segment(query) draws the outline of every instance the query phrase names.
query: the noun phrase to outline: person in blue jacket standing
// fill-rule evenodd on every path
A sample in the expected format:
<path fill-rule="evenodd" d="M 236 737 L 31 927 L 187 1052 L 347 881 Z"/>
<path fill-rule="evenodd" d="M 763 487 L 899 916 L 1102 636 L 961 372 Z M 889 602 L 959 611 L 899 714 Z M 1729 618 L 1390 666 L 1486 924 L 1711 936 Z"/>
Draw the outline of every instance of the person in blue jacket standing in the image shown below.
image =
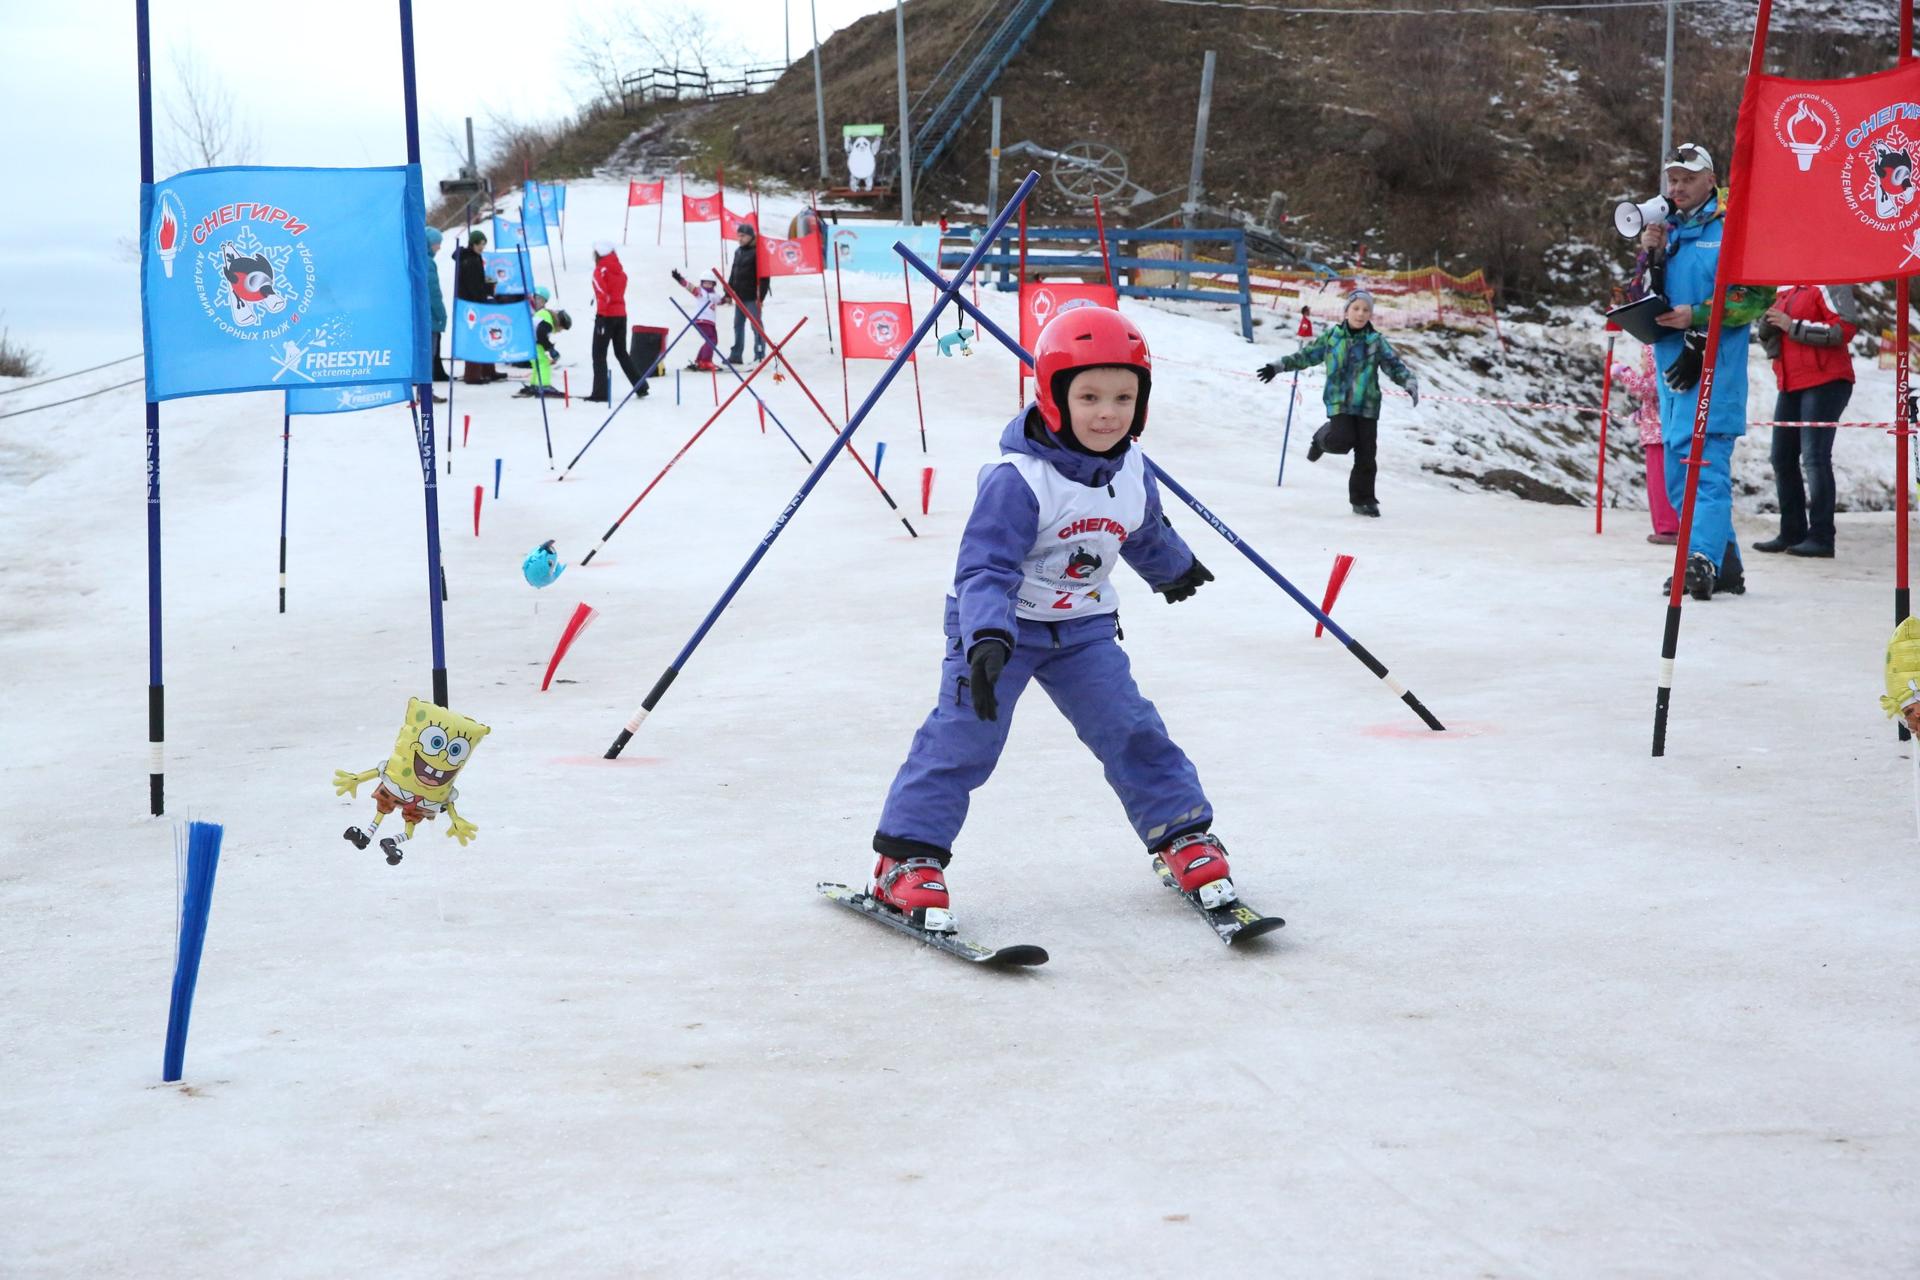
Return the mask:
<path fill-rule="evenodd" d="M 1683 503 L 1707 329 L 1715 286 L 1727 290 L 1689 543 L 1684 587 L 1696 600 L 1745 592 L 1744 575 L 1732 524 L 1731 461 L 1736 442 L 1746 432 L 1749 325 L 1766 310 L 1776 291 L 1717 281 L 1728 191 L 1718 186 L 1714 162 L 1706 148 L 1688 142 L 1668 155 L 1663 180 L 1671 210 L 1665 222 L 1646 229 L 1641 242 L 1652 254 L 1660 291 L 1673 306 L 1655 319 L 1667 332 L 1653 347 L 1661 377 L 1660 404 L 1667 494 L 1677 510 Z"/>
<path fill-rule="evenodd" d="M 1041 686 L 1101 763 L 1131 825 L 1149 852 L 1161 856 L 1181 887 L 1209 908 L 1236 900 L 1224 849 L 1208 830 L 1214 815 L 1192 764 L 1170 737 L 1158 712 L 1136 687 L 1119 636 L 1113 568 L 1122 559 L 1170 602 L 1184 601 L 1212 577 L 1163 514 L 1157 487 L 1134 443 L 1147 421 L 1151 357 L 1139 330 L 1113 309 L 1090 306 L 1061 311 L 1042 331 L 1035 350 L 1036 398 L 1002 431 L 1000 460 L 984 468 L 958 553 L 954 584 L 945 609 L 945 651 L 936 705 L 916 734 L 886 798 L 873 843 L 878 859 L 871 884 L 875 899 L 925 929 L 954 930 L 945 872 L 974 791 L 990 777 L 1006 742 L 1014 705 L 1030 679 Z"/>

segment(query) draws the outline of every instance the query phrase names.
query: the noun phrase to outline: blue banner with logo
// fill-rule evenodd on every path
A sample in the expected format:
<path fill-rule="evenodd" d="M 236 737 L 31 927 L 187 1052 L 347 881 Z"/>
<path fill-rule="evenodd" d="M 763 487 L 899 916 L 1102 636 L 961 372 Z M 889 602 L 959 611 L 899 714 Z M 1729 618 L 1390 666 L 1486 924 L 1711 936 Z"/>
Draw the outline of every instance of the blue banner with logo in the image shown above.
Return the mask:
<path fill-rule="evenodd" d="M 285 398 L 285 412 L 290 415 L 312 415 L 350 412 L 409 402 L 412 388 L 402 382 L 385 384 L 349 386 L 304 386 L 288 389 Z"/>
<path fill-rule="evenodd" d="M 529 248 L 546 246 L 547 242 L 545 222 L 537 218 L 522 222 L 517 222 L 495 215 L 493 219 L 493 233 L 495 246 L 509 250 L 518 243 L 523 229 L 527 237 L 525 244 Z"/>
<path fill-rule="evenodd" d="M 480 302 L 458 299 L 451 320 L 451 350 L 453 359 L 486 363 L 507 363 L 534 359 L 535 337 L 531 311 L 525 301 L 506 303 Z"/>
<path fill-rule="evenodd" d="M 902 242 L 925 261 L 934 261 L 939 249 L 940 234 L 937 226 L 907 226 L 902 224 L 860 221 L 852 223 L 834 223 L 829 225 L 829 268 L 837 260 L 841 271 L 894 275 L 900 274 L 902 259 L 892 250 L 896 241 Z"/>
<path fill-rule="evenodd" d="M 496 293 L 523 294 L 530 291 L 530 285 L 526 278 L 518 251 L 484 252 L 482 256 L 486 278 L 493 283 Z"/>
<path fill-rule="evenodd" d="M 522 203 L 522 217 L 529 222 L 535 221 L 533 214 L 536 209 L 540 214 L 539 222 L 545 227 L 558 227 L 560 216 L 566 205 L 564 185 L 552 183 L 529 182 L 526 187 Z"/>
<path fill-rule="evenodd" d="M 233 166 L 187 171 L 141 189 L 142 302 L 147 396 L 152 400 L 240 391 L 380 382 L 424 383 L 430 375 L 431 351 L 424 202 L 418 166 L 346 169 Z"/>

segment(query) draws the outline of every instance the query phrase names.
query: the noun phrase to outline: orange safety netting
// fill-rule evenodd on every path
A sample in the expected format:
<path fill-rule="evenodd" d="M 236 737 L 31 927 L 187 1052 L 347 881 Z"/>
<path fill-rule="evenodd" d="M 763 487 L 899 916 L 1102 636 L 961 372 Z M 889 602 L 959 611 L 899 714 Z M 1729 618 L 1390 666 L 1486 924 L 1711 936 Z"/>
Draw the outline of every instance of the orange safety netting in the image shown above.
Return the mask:
<path fill-rule="evenodd" d="M 1310 307 L 1317 321 L 1332 322 L 1340 317 L 1343 297 L 1357 287 L 1369 290 L 1375 297 L 1373 324 L 1383 329 L 1435 326 L 1470 329 L 1498 328 L 1491 288 L 1480 269 L 1461 277 L 1437 268 L 1404 271 L 1354 270 L 1333 281 L 1306 271 L 1250 270 L 1250 287 L 1255 294 L 1271 297 L 1270 309 L 1297 314 L 1301 307 Z"/>

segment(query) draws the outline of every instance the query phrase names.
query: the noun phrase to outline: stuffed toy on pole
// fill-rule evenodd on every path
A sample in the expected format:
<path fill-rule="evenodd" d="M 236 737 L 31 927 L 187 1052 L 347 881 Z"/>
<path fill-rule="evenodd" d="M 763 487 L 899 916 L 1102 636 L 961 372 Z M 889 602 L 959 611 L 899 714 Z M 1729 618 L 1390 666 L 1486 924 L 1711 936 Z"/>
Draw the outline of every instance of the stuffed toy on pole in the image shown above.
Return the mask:
<path fill-rule="evenodd" d="M 1314 603 L 1217 516 L 1148 457 L 1144 463 L 1160 483 L 1176 495 L 1329 631 L 1433 731 L 1443 731 L 1444 725 L 1376 657 L 1321 610 Z M 904 245 L 896 245 L 896 251 L 919 272 L 955 302 L 1029 367 L 1034 357 L 986 315 L 956 294 L 962 278 L 947 281 Z"/>
<path fill-rule="evenodd" d="M 1006 208 L 1001 210 L 978 245 L 970 252 L 960 268 L 954 284 L 943 286 L 927 316 L 915 327 L 902 352 L 889 365 L 854 416 L 824 454 L 690 638 L 656 682 L 605 753 L 606 758 L 616 759 L 645 719 L 658 704 L 693 653 L 755 569 L 843 447 L 847 445 L 899 371 L 906 358 L 922 340 L 948 302 L 956 300 L 958 292 L 1014 212 L 1021 207 L 1039 179 L 1038 171 L 1029 171 Z"/>

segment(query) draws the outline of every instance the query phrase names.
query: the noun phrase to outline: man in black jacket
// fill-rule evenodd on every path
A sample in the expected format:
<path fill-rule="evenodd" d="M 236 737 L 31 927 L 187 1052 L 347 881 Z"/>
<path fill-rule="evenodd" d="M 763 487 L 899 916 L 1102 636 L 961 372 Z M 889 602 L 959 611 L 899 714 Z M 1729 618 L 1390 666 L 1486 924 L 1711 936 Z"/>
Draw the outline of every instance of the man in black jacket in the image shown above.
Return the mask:
<path fill-rule="evenodd" d="M 483 254 L 488 238 L 483 231 L 475 230 L 470 233 L 468 245 L 456 250 L 454 261 L 454 293 L 456 300 L 483 302 L 494 300 L 494 287 L 487 275 Z M 466 361 L 463 381 L 470 384 L 481 384 L 503 379 L 505 375 L 498 372 L 494 364 Z"/>
<path fill-rule="evenodd" d="M 732 348 L 728 358 L 729 362 L 736 365 L 742 362 L 748 321 L 747 314 L 750 310 L 754 320 L 760 320 L 763 302 L 770 291 L 770 281 L 759 273 L 757 261 L 757 237 L 752 227 L 743 222 L 737 227 L 738 245 L 729 270 L 729 286 L 738 298 L 741 306 L 735 313 Z M 763 360 L 766 355 L 765 342 L 757 326 L 754 331 L 755 361 Z"/>

